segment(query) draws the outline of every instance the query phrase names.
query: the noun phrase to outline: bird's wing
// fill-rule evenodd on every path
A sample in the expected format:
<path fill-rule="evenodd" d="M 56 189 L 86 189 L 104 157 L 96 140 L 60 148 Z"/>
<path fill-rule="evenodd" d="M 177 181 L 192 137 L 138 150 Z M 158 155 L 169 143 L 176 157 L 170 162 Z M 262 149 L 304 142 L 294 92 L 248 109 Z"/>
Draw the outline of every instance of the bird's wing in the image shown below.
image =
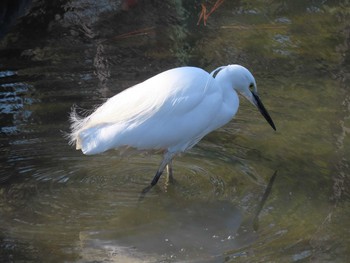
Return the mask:
<path fill-rule="evenodd" d="M 99 152 L 125 145 L 137 148 L 147 149 L 152 148 L 164 148 L 180 142 L 182 134 L 200 138 L 206 134 L 199 134 L 198 129 L 204 132 L 211 118 L 207 113 L 214 113 L 215 109 L 209 110 L 221 95 L 216 89 L 214 79 L 206 72 L 198 68 L 184 67 L 166 71 L 124 91 L 109 99 L 92 114 L 84 119 L 76 118 L 75 127 L 71 135 L 72 141 L 76 141 L 77 148 L 89 148 L 84 152 Z"/>
<path fill-rule="evenodd" d="M 201 102 L 206 94 L 205 93 L 206 86 L 210 85 L 211 76 L 206 72 L 198 68 L 184 67 L 166 71 L 151 78 L 122 92 L 107 100 L 104 104 L 97 108 L 95 112 L 86 118 L 86 122 L 82 129 L 89 128 L 98 125 L 109 123 L 132 123 L 134 124 L 141 123 L 158 113 L 166 115 L 170 113 L 175 114 L 183 114 L 188 112 Z"/>
<path fill-rule="evenodd" d="M 221 106 L 222 98 L 221 90 L 217 87 L 214 80 L 209 74 L 202 70 L 194 68 L 185 68 L 184 72 L 168 72 L 165 79 L 167 84 L 160 89 L 157 97 L 156 110 L 149 112 L 146 120 L 132 123 L 124 133 L 122 139 L 123 142 L 130 146 L 141 149 L 167 149 L 173 151 L 183 151 L 191 147 L 205 135 L 217 127 L 215 118 Z M 148 82 L 154 89 L 153 83 Z"/>

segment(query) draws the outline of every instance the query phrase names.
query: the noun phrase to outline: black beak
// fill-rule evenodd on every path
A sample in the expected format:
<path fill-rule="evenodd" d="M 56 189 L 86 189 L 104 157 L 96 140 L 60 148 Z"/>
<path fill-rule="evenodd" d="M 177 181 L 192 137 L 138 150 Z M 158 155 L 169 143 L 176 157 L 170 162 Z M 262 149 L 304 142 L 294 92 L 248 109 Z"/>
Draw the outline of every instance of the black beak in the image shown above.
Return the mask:
<path fill-rule="evenodd" d="M 276 131 L 276 128 L 274 124 L 272 119 L 264 106 L 258 95 L 253 91 L 252 90 L 252 94 L 255 100 L 256 104 L 255 104 L 268 123 L 270 124 L 272 128 Z"/>

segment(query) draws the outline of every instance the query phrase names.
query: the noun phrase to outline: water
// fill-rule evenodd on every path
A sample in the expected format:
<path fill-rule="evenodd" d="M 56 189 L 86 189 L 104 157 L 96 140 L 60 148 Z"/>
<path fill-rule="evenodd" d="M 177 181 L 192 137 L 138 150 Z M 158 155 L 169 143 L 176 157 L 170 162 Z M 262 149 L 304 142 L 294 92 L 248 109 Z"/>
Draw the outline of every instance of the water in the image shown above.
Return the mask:
<path fill-rule="evenodd" d="M 100 1 L 97 7 L 93 1 L 53 1 L 48 4 L 41 1 L 25 1 L 16 8 L 12 7 L 7 24 L 1 28 L 0 57 L 0 156 L 1 160 L 0 183 L 0 257 L 2 261 L 59 262 L 261 262 L 345 262 L 349 259 L 350 199 L 349 162 L 350 93 L 348 89 L 349 79 L 349 9 L 346 1 L 269 1 L 226 1 L 209 18 L 206 26 L 197 24 L 200 7 L 196 1 L 165 1 L 157 4 L 151 1 L 141 1 L 128 9 L 119 2 Z M 242 101 L 240 110 L 234 121 L 207 136 L 194 148 L 174 161 L 175 184 L 169 186 L 164 177 L 145 199 L 139 202 L 140 191 L 151 181 L 161 159 L 161 155 L 141 154 L 122 156 L 114 151 L 95 156 L 85 156 L 68 145 L 64 134 L 69 131 L 68 115 L 73 104 L 89 110 L 122 90 L 168 68 L 184 65 L 194 65 L 209 70 L 231 63 L 238 63 L 250 68 L 257 80 L 259 92 L 277 127 L 276 133 L 247 101 Z M 275 179 L 268 188 L 269 180 L 277 171 Z"/>

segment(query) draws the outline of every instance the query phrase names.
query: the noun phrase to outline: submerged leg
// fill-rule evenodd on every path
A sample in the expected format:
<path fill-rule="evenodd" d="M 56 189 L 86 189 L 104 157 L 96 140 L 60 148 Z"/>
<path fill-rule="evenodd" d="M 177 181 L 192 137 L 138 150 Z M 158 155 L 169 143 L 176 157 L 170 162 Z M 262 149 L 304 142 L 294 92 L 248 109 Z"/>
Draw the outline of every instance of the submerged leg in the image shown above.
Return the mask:
<path fill-rule="evenodd" d="M 167 167 L 169 167 L 169 163 L 171 167 L 171 162 L 172 158 L 174 157 L 175 153 L 170 152 L 166 152 L 164 155 L 163 159 L 151 183 L 148 187 L 144 188 L 142 192 L 143 195 L 147 193 L 154 185 L 156 185 L 166 166 Z M 172 172 L 172 168 L 171 168 L 170 167 L 171 174 Z M 168 171 L 169 173 L 169 170 Z"/>

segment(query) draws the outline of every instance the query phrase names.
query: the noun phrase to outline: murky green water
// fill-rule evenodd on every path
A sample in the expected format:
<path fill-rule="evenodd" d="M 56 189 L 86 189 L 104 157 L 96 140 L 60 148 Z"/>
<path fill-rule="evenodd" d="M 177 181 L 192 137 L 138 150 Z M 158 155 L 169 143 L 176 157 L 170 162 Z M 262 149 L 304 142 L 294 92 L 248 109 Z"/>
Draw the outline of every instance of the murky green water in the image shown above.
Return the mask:
<path fill-rule="evenodd" d="M 199 1 L 139 1 L 135 7 L 123 12 L 118 1 L 71 1 L 53 1 L 48 3 L 24 1 L 18 8 L 7 9 L 8 17 L 19 15 L 19 19 L 7 19 L 7 24 L 13 23 L 0 41 L 0 156 L 1 160 L 0 183 L 0 258 L 2 262 L 276 262 L 347 262 L 350 257 L 350 159 L 349 22 L 350 11 L 348 1 L 226 1 L 209 18 L 206 26 L 196 24 L 200 10 Z M 260 94 L 277 127 L 276 133 L 247 101 L 242 101 L 239 113 L 231 123 L 207 136 L 195 148 L 174 160 L 175 185 L 169 185 L 162 179 L 143 201 L 139 202 L 140 191 L 151 181 L 161 159 L 159 155 L 141 154 L 121 156 L 114 150 L 98 156 L 85 156 L 68 145 L 63 133 L 69 131 L 68 115 L 73 104 L 89 109 L 122 90 L 168 68 L 184 65 L 194 65 L 209 70 L 231 63 L 242 64 L 249 68 L 256 77 Z M 278 171 L 265 203 L 261 203 L 270 179 Z"/>

